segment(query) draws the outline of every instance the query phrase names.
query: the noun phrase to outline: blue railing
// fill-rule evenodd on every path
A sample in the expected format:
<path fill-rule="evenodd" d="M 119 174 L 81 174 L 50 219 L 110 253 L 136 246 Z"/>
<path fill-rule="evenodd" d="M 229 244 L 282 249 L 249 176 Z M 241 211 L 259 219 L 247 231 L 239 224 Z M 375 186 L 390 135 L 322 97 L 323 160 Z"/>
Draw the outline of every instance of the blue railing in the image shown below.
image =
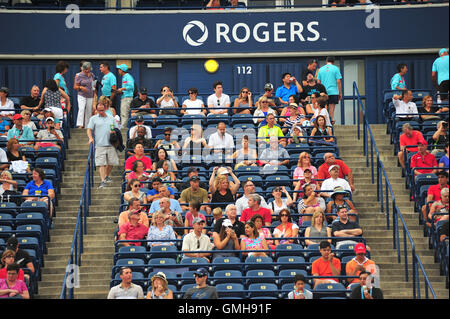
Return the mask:
<path fill-rule="evenodd" d="M 412 267 L 413 295 L 413 299 L 420 299 L 420 290 L 419 269 L 424 277 L 425 291 L 425 298 L 428 299 L 428 289 L 435 300 L 436 296 L 419 256 L 416 255 L 415 244 L 413 240 L 400 210 L 396 204 L 396 200 L 383 163 L 380 159 L 380 155 L 367 118 L 366 111 L 362 102 L 356 82 L 353 82 L 353 104 L 355 108 L 356 102 L 361 112 L 358 112 L 357 130 L 358 140 L 360 139 L 360 125 L 362 122 L 363 128 L 363 150 L 366 157 L 366 166 L 369 167 L 369 156 L 370 160 L 372 183 L 377 179 L 377 199 L 380 203 L 381 212 L 386 213 L 387 230 L 390 229 L 389 195 L 390 193 L 392 204 L 392 214 L 393 248 L 397 249 L 398 263 L 401 263 L 401 249 L 399 231 L 399 217 L 403 230 L 404 257 L 405 269 L 405 281 L 409 282 L 408 261 L 408 239 L 411 246 Z M 385 205 L 383 202 L 383 179 L 385 188 Z M 374 151 L 376 158 L 376 175 L 375 177 Z M 370 141 L 370 156 L 369 153 L 369 139 Z M 362 112 L 363 119 L 360 118 Z"/>
<path fill-rule="evenodd" d="M 91 202 L 91 188 L 94 183 L 94 148 L 93 144 L 90 144 L 88 158 L 81 195 L 77 219 L 74 232 L 72 245 L 68 262 L 60 295 L 60 299 L 74 299 L 74 288 L 76 288 L 79 275 L 78 271 L 81 266 L 81 256 L 84 250 L 83 241 L 84 236 L 87 232 L 87 218 L 89 215 L 89 206 Z"/>

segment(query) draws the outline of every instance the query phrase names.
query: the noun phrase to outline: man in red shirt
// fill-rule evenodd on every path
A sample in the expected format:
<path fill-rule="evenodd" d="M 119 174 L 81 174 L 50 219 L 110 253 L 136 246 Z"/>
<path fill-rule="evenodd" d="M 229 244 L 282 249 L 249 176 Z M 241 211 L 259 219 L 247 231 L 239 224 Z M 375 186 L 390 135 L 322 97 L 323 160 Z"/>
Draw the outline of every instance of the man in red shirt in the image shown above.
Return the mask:
<path fill-rule="evenodd" d="M 352 192 L 356 191 L 355 190 L 352 170 L 341 160 L 335 158 L 335 155 L 332 153 L 325 153 L 324 158 L 325 162 L 319 167 L 317 175 L 317 179 L 327 179 L 331 177 L 329 172 L 329 168 L 333 165 L 338 165 L 340 169 L 339 172 L 339 178 L 343 178 L 347 177 Z M 320 181 L 320 186 L 322 183 Z"/>
<path fill-rule="evenodd" d="M 448 173 L 445 171 L 441 171 L 437 173 L 438 177 L 438 184 L 434 185 L 431 185 L 428 189 L 426 201 L 426 203 L 430 202 L 439 201 L 441 200 L 441 190 L 444 188 L 449 188 L 448 181 Z M 422 206 L 422 213 L 424 217 L 424 220 L 427 220 L 427 206 L 426 204 Z M 431 206 L 432 202 L 428 205 Z M 429 226 L 431 227 L 431 223 Z"/>
<path fill-rule="evenodd" d="M 412 156 L 410 165 L 411 169 L 418 167 L 438 167 L 438 164 L 434 155 L 427 151 L 428 143 L 423 139 L 417 142 L 418 146 L 418 152 Z M 414 170 L 414 176 L 422 174 L 432 173 L 436 174 L 438 170 L 437 168 L 433 169 L 418 169 Z"/>
<path fill-rule="evenodd" d="M 399 140 L 400 146 L 400 150 L 398 154 L 398 159 L 403 169 L 405 168 L 404 154 L 405 150 L 407 152 L 417 152 L 418 148 L 416 147 L 406 148 L 406 146 L 411 145 L 417 145 L 419 140 L 424 140 L 424 138 L 421 132 L 413 129 L 413 128 L 409 123 L 406 123 L 402 126 L 402 130 L 403 134 L 401 134 Z"/>
<path fill-rule="evenodd" d="M 137 160 L 141 160 L 143 162 L 144 166 L 144 170 L 151 170 L 152 168 L 152 162 L 150 158 L 144 155 L 144 148 L 142 144 L 136 144 L 134 149 L 134 153 L 135 155 L 128 158 L 125 163 L 125 170 L 131 171 L 133 167 L 133 163 Z"/>
<path fill-rule="evenodd" d="M 140 210 L 134 210 L 129 213 L 129 222 L 121 226 L 118 233 L 119 240 L 144 240 L 148 232 L 149 228 L 139 222 L 141 217 L 140 214 Z M 131 242 L 127 243 L 122 241 L 118 246 L 131 246 L 129 245 L 141 246 L 141 242 Z"/>
<path fill-rule="evenodd" d="M 334 257 L 334 253 L 331 252 L 331 244 L 327 241 L 323 241 L 319 244 L 319 248 L 321 255 L 321 257 L 315 260 L 312 264 L 312 268 L 311 272 L 313 276 L 339 276 L 341 273 L 341 264 L 339 259 Z M 339 283 L 338 279 L 334 278 L 321 278 L 317 279 L 314 279 L 314 290 L 318 284 L 325 283 Z"/>
<path fill-rule="evenodd" d="M 249 197 L 248 202 L 249 208 L 243 210 L 242 215 L 241 213 L 240 221 L 244 223 L 250 220 L 253 215 L 257 214 L 262 215 L 265 226 L 270 226 L 271 224 L 271 210 L 260 206 L 261 202 L 261 198 L 258 194 L 253 194 Z"/>

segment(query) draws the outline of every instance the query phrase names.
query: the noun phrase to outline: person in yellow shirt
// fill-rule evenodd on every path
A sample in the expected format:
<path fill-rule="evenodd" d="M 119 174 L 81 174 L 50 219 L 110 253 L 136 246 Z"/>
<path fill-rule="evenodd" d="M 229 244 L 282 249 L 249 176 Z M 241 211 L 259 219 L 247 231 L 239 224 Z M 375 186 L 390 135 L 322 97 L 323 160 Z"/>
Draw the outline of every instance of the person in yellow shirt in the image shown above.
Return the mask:
<path fill-rule="evenodd" d="M 258 133 L 258 141 L 261 143 L 269 143 L 269 138 L 273 136 L 275 136 L 279 138 L 279 143 L 284 147 L 286 147 L 286 139 L 280 137 L 284 137 L 284 135 L 280 127 L 276 124 L 274 123 L 276 122 L 275 117 L 273 114 L 268 114 L 266 118 L 266 120 L 267 124 L 263 126 L 260 127 Z"/>

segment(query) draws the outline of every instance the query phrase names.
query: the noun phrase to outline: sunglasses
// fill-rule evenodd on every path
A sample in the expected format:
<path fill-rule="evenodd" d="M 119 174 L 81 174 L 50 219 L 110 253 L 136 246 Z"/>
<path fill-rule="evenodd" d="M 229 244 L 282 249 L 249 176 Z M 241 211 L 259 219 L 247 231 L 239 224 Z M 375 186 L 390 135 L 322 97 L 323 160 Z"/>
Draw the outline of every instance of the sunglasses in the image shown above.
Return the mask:
<path fill-rule="evenodd" d="M 264 91 L 269 92 L 267 91 L 272 91 L 272 89 L 264 89 Z"/>
<path fill-rule="evenodd" d="M 287 214 L 281 214 L 280 217 L 289 217 L 289 215 Z"/>
<path fill-rule="evenodd" d="M 217 104 L 220 105 L 220 100 L 217 100 Z"/>
<path fill-rule="evenodd" d="M 243 91 L 240 93 L 249 93 L 249 91 Z"/>
<path fill-rule="evenodd" d="M 134 185 L 132 186 L 134 187 L 140 187 L 140 184 L 136 184 Z"/>
<path fill-rule="evenodd" d="M 171 134 L 170 133 L 166 133 L 166 134 L 163 135 L 165 136 L 170 136 Z"/>
<path fill-rule="evenodd" d="M 201 278 L 207 276 L 205 275 L 195 274 L 195 277 Z"/>
<path fill-rule="evenodd" d="M 197 244 L 197 249 L 201 248 L 200 247 L 200 242 L 198 239 Z"/>
<path fill-rule="evenodd" d="M 261 101 L 261 103 L 263 103 L 267 104 L 269 102 L 265 101 Z"/>
<path fill-rule="evenodd" d="M 196 94 L 196 92 L 190 92 L 187 94 L 191 95 L 192 94 Z"/>

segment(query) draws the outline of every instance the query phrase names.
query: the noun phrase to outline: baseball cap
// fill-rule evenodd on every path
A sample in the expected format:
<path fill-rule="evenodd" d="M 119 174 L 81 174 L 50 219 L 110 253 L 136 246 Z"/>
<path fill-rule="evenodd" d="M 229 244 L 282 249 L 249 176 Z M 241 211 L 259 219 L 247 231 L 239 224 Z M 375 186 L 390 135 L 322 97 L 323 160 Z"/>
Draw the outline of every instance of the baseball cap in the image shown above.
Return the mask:
<path fill-rule="evenodd" d="M 144 117 L 142 115 L 138 115 L 137 117 L 136 115 L 135 121 L 138 122 L 143 122 L 144 121 Z"/>
<path fill-rule="evenodd" d="M 439 55 L 441 55 L 445 52 L 449 52 L 448 51 L 446 48 L 442 48 L 439 52 Z"/>
<path fill-rule="evenodd" d="M 364 244 L 363 243 L 360 243 L 356 244 L 354 248 L 355 254 L 366 253 L 366 248 Z"/>
<path fill-rule="evenodd" d="M 126 64 L 122 64 L 115 67 L 118 69 L 120 69 L 125 72 L 128 70 L 128 66 Z"/>
<path fill-rule="evenodd" d="M 207 276 L 208 274 L 208 272 L 206 268 L 198 268 L 194 273 L 194 275 L 203 276 Z"/>
<path fill-rule="evenodd" d="M 273 85 L 270 83 L 266 83 L 264 87 L 264 90 L 273 90 Z"/>
<path fill-rule="evenodd" d="M 331 165 L 328 170 L 329 172 L 335 168 L 339 168 L 338 169 L 340 168 L 339 165 Z"/>
<path fill-rule="evenodd" d="M 233 226 L 230 220 L 229 219 L 225 219 L 222 223 L 222 226 L 225 227 L 231 227 Z"/>
<path fill-rule="evenodd" d="M 21 114 L 16 114 L 13 116 L 13 120 L 22 119 L 23 118 Z"/>
<path fill-rule="evenodd" d="M 45 122 L 50 121 L 50 120 L 54 122 L 54 118 L 53 117 L 50 117 L 46 118 Z"/>
<path fill-rule="evenodd" d="M 18 241 L 16 237 L 14 236 L 10 237 L 7 241 L 7 243 L 6 248 L 12 250 L 16 250 L 18 245 Z"/>
<path fill-rule="evenodd" d="M 308 172 L 312 173 L 311 169 L 307 168 L 303 170 L 304 173 L 308 171 Z"/>
<path fill-rule="evenodd" d="M 187 171 L 188 174 L 192 172 L 197 171 L 197 172 L 200 170 L 196 167 L 189 167 Z"/>
<path fill-rule="evenodd" d="M 145 87 L 141 87 L 143 88 L 140 88 L 139 93 L 143 94 L 147 94 L 147 89 Z"/>
<path fill-rule="evenodd" d="M 201 179 L 197 176 L 196 175 L 192 176 L 189 180 L 190 181 L 198 181 Z"/>
<path fill-rule="evenodd" d="M 222 175 L 227 174 L 229 173 L 227 169 L 228 168 L 222 167 L 220 167 L 217 171 L 217 175 Z"/>
<path fill-rule="evenodd" d="M 197 217 L 193 219 L 193 224 L 198 223 L 204 223 L 205 221 L 199 217 Z"/>
<path fill-rule="evenodd" d="M 417 144 L 421 144 L 426 146 L 427 145 L 428 145 L 427 141 L 423 139 L 420 139 L 417 143 Z"/>

